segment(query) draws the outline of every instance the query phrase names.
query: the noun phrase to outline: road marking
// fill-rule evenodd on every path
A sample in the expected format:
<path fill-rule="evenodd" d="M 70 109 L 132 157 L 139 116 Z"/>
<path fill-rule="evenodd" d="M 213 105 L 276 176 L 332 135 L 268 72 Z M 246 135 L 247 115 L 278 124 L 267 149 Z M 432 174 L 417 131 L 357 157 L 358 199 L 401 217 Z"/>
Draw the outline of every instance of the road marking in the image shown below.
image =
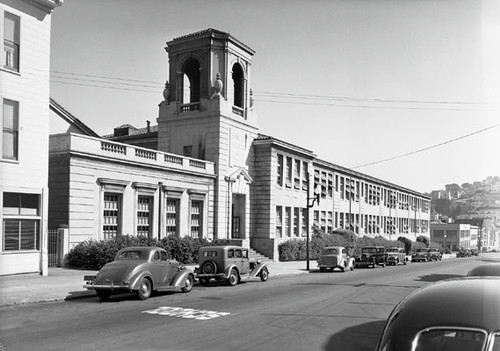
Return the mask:
<path fill-rule="evenodd" d="M 223 316 L 229 315 L 229 312 L 222 312 L 203 310 L 199 310 L 187 308 L 162 306 L 155 309 L 151 310 L 142 311 L 141 313 L 162 315 L 163 316 L 167 316 L 183 318 L 201 320 L 207 320 L 217 318 Z"/>

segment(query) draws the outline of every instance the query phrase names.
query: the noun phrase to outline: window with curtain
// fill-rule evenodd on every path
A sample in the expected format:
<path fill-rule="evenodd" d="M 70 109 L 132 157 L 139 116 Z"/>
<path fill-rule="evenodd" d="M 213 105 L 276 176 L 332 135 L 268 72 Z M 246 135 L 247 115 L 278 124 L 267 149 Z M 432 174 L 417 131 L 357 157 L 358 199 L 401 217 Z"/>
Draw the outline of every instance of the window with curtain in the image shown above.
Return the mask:
<path fill-rule="evenodd" d="M 12 193 L 4 192 L 3 197 L 3 221 L 2 225 L 3 239 L 3 251 L 13 251 L 36 250 L 40 250 L 40 194 Z"/>
<path fill-rule="evenodd" d="M 20 18 L 17 16 L 5 11 L 4 16 L 4 68 L 14 71 L 19 72 L 20 45 Z"/>

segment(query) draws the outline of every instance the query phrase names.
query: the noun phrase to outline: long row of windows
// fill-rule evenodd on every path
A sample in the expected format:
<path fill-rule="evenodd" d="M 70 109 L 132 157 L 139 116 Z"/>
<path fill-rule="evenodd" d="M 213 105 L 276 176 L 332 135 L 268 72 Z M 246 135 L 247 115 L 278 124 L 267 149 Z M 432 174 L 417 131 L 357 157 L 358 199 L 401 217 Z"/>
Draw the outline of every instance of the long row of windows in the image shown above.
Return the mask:
<path fill-rule="evenodd" d="M 314 189 L 320 189 L 320 194 L 321 198 L 333 198 L 334 191 L 339 194 L 340 199 L 348 201 L 360 202 L 362 200 L 369 205 L 378 206 L 383 205 L 390 208 L 398 208 L 402 210 L 409 210 L 429 212 L 429 201 L 418 197 L 358 180 L 348 176 L 344 176 L 323 170 L 314 169 Z M 298 190 L 307 190 L 308 170 L 308 163 L 304 161 L 288 156 L 277 154 L 277 173 L 276 184 L 280 187 Z"/>
<path fill-rule="evenodd" d="M 403 233 L 415 233 L 428 231 L 428 221 L 424 220 L 404 218 L 396 218 L 388 216 L 361 214 L 326 211 L 314 211 L 314 215 L 313 224 L 322 230 L 326 233 L 331 233 L 335 229 L 349 229 L 358 234 L 362 228 L 366 234 L 377 234 L 386 233 L 390 234 Z"/>
<path fill-rule="evenodd" d="M 119 193 L 105 192 L 102 215 L 102 228 L 103 238 L 107 239 L 124 234 L 122 228 L 123 214 L 123 194 Z M 137 199 L 136 214 L 136 235 L 151 237 L 153 232 L 154 196 L 139 195 Z M 165 203 L 166 205 L 164 210 L 165 220 L 165 235 L 179 235 L 180 199 L 167 197 Z M 191 236 L 197 238 L 202 236 L 203 210 L 203 200 L 190 199 L 189 230 Z"/>
<path fill-rule="evenodd" d="M 40 194 L 16 193 L 5 192 L 2 197 L 3 203 L 3 217 L 2 228 L 3 238 L 2 246 L 4 252 L 35 250 L 39 250 L 40 246 L 40 225 L 41 221 L 40 210 Z"/>

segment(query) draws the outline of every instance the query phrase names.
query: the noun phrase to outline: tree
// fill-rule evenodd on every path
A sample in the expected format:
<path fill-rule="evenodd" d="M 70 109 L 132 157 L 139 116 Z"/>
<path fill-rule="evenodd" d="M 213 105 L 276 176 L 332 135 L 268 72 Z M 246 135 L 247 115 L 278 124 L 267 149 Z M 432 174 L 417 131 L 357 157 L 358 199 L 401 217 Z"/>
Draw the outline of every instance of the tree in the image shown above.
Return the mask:
<path fill-rule="evenodd" d="M 428 247 L 429 243 L 429 238 L 425 236 L 421 235 L 416 238 L 417 243 L 418 242 L 420 242 L 424 244 Z"/>
<path fill-rule="evenodd" d="M 409 255 L 411 251 L 412 243 L 413 242 L 409 239 L 405 237 L 400 236 L 397 240 L 398 241 L 402 242 L 404 244 L 404 248 L 407 255 Z"/>
<path fill-rule="evenodd" d="M 339 235 L 343 237 L 345 241 L 345 246 L 347 250 L 348 255 L 353 257 L 357 249 L 358 243 L 358 237 L 353 231 L 346 229 L 337 229 L 339 230 L 335 230 L 331 233 L 334 234 Z"/>

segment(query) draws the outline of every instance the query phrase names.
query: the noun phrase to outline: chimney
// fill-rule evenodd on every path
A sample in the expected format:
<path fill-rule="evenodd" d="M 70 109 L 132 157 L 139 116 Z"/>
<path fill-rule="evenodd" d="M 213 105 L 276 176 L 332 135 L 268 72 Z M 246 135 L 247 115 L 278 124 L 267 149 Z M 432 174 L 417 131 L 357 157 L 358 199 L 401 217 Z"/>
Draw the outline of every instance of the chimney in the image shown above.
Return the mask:
<path fill-rule="evenodd" d="M 150 123 L 152 123 L 148 120 L 146 121 L 147 123 L 147 132 L 149 135 L 150 131 Z"/>

